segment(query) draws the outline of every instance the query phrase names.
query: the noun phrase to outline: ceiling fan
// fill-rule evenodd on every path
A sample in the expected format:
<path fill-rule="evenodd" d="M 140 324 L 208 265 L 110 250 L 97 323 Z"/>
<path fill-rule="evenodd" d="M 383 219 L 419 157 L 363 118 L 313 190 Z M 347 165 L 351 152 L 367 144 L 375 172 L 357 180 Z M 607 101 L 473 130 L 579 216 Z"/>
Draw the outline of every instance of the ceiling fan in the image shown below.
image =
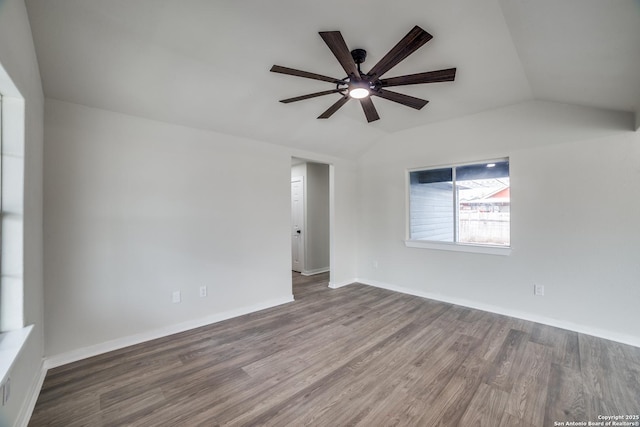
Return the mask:
<path fill-rule="evenodd" d="M 339 93 L 343 96 L 317 118 L 328 119 L 351 98 L 359 99 L 368 122 L 376 121 L 380 118 L 370 96 L 377 96 L 419 110 L 430 101 L 392 91 L 385 88 L 396 86 L 451 81 L 455 80 L 456 68 L 452 68 L 382 79 L 383 75 L 430 40 L 432 36 L 420 27 L 416 26 L 402 39 L 367 73 L 362 72 L 360 66 L 365 61 L 367 52 L 363 49 L 355 49 L 350 52 L 340 32 L 336 31 L 318 32 L 347 74 L 346 78 L 338 79 L 318 74 L 275 65 L 269 70 L 273 72 L 329 82 L 337 85 L 335 89 L 323 91 L 281 100 L 280 102 L 289 103 L 335 93 Z"/>

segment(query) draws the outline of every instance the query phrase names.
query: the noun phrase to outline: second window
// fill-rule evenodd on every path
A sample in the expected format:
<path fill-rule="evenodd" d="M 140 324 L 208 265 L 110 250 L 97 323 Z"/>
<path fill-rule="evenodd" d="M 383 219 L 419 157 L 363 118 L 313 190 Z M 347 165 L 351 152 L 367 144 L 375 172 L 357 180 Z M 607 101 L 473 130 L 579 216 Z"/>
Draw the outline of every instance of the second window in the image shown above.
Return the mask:
<path fill-rule="evenodd" d="M 495 161 L 419 170 L 409 171 L 409 198 L 410 210 L 409 239 L 416 241 L 429 241 L 506 247 L 510 247 L 510 198 L 509 165 L 508 158 Z"/>

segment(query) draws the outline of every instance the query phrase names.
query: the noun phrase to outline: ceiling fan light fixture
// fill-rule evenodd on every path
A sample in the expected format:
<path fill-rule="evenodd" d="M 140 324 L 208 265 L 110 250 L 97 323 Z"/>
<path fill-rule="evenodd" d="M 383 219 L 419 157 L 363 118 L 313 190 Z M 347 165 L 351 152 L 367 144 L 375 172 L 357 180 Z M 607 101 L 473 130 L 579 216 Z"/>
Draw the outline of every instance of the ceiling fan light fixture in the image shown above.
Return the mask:
<path fill-rule="evenodd" d="M 349 91 L 349 93 L 350 97 L 357 99 L 361 99 L 365 98 L 370 95 L 370 91 L 365 88 L 355 88 Z"/>
<path fill-rule="evenodd" d="M 356 99 L 362 99 L 368 97 L 370 94 L 370 85 L 365 81 L 357 81 L 359 82 L 354 82 L 349 85 L 349 96 Z"/>

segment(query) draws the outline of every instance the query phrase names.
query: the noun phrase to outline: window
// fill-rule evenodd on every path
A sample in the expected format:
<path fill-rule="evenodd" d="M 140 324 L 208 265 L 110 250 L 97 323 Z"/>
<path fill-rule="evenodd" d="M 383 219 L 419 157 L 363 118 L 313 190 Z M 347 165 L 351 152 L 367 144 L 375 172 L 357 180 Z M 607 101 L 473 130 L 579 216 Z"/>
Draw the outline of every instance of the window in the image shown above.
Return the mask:
<path fill-rule="evenodd" d="M 25 327 L 24 311 L 23 262 L 23 245 L 24 229 L 23 225 L 24 187 L 25 104 L 24 99 L 0 63 L 0 106 L 1 110 L 0 123 L 0 161 L 2 167 L 0 171 L 0 192 L 1 196 L 0 217 L 0 226 L 1 230 L 0 247 L 1 274 L 0 281 L 0 355 L 0 388 L 4 385 L 12 367 L 33 328 L 33 324 Z"/>
<path fill-rule="evenodd" d="M 409 176 L 409 242 L 436 242 L 450 245 L 506 248 L 510 247 L 510 198 L 509 165 L 508 158 L 495 161 L 410 171 Z M 407 246 L 422 246 L 413 244 Z"/>
<path fill-rule="evenodd" d="M 0 209 L 0 226 L 1 230 L 0 251 L 0 333 L 24 328 L 24 286 L 23 281 L 24 261 L 24 183 L 25 101 L 0 64 L 0 106 L 1 110 L 0 123 L 1 138 L 0 151 L 1 170 L 0 189 L 1 200 Z"/>

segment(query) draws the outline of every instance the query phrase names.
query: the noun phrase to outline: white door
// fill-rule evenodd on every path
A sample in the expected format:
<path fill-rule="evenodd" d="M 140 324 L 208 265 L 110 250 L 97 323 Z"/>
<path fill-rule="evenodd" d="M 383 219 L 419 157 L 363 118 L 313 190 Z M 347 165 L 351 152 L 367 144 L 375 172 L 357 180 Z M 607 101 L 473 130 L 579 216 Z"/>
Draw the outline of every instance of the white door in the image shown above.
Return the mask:
<path fill-rule="evenodd" d="M 304 190 L 302 177 L 294 177 L 291 181 L 291 227 L 292 261 L 292 271 L 302 272 L 304 268 L 304 237 L 302 234 L 304 227 Z"/>

